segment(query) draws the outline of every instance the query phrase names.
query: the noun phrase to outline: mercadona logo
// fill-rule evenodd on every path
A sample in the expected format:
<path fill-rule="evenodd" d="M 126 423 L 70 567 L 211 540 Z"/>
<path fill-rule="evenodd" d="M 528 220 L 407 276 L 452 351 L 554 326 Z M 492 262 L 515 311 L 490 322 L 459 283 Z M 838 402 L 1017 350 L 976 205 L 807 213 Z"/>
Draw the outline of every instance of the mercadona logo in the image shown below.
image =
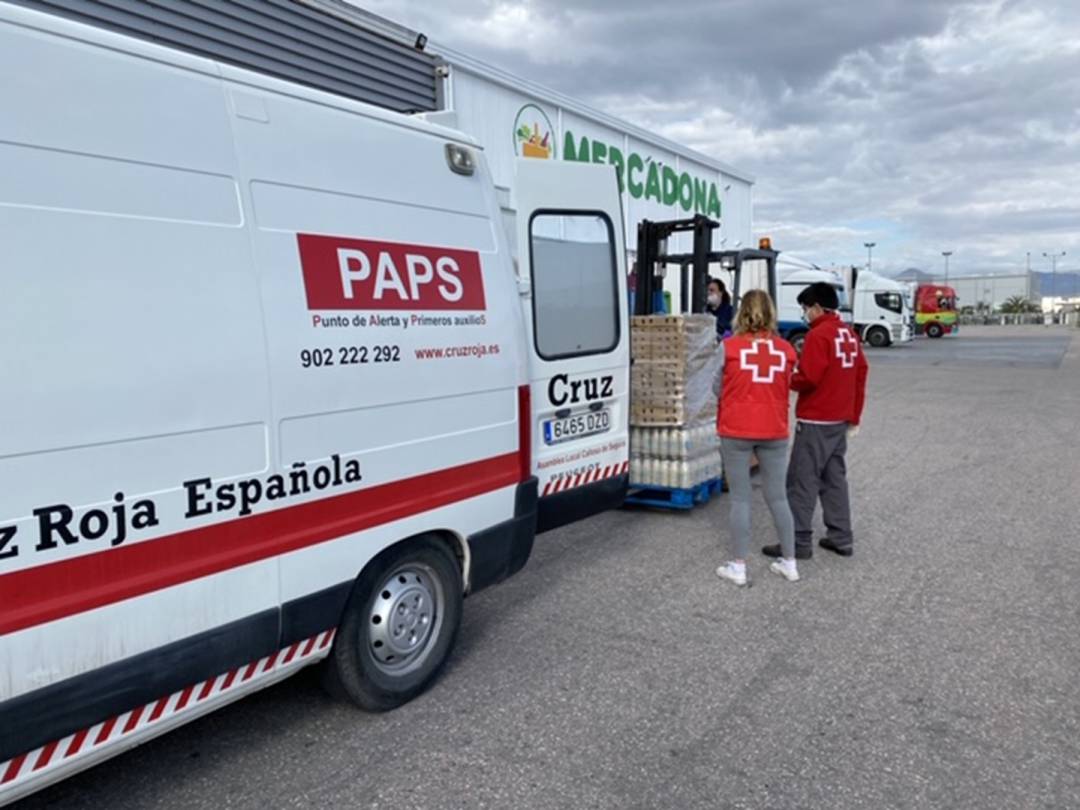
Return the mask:
<path fill-rule="evenodd" d="M 514 134 L 515 154 L 525 157 L 544 159 L 556 159 L 554 129 L 546 113 L 539 107 L 533 104 L 526 104 L 517 112 L 514 124 Z"/>

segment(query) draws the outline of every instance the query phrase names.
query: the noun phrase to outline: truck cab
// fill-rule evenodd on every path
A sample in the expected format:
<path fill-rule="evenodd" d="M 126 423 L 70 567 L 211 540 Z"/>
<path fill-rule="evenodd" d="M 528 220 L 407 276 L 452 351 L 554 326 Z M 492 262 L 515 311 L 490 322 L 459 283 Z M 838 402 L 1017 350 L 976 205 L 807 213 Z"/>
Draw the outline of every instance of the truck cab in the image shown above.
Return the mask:
<path fill-rule="evenodd" d="M 933 339 L 958 332 L 957 309 L 957 296 L 954 288 L 945 285 L 925 284 L 918 287 L 915 294 L 916 308 L 916 326 L 917 334 L 924 334 Z"/>
<path fill-rule="evenodd" d="M 910 323 L 911 313 L 903 285 L 893 280 L 872 272 L 853 270 L 853 313 L 855 327 L 864 342 L 875 347 L 886 347 L 896 343 L 909 342 L 913 337 Z"/>

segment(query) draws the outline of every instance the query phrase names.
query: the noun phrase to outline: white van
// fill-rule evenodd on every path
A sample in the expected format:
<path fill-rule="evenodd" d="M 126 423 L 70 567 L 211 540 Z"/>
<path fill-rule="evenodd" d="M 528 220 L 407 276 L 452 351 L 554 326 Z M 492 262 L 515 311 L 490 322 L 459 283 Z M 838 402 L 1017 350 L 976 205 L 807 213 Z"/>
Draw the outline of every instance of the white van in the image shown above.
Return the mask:
<path fill-rule="evenodd" d="M 0 242 L 0 345 L 5 393 L 0 403 L 0 805 L 15 799 L 324 659 L 328 682 L 361 707 L 378 710 L 401 704 L 429 684 L 446 659 L 462 617 L 462 597 L 517 571 L 529 557 L 535 531 L 617 505 L 625 492 L 628 461 L 628 317 L 619 193 L 613 168 L 573 163 L 522 165 L 518 179 L 517 258 L 511 256 L 482 148 L 459 133 L 334 96 L 36 12 L 0 3 Z"/>

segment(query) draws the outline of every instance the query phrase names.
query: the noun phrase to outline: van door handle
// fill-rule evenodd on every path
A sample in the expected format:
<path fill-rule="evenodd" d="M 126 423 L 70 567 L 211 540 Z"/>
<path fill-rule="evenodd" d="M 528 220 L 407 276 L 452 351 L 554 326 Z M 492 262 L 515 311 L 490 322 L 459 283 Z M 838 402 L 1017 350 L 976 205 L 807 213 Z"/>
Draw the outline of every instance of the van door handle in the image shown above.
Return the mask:
<path fill-rule="evenodd" d="M 570 408 L 563 408 L 565 409 L 560 409 L 555 412 L 555 417 L 559 419 L 567 418 L 571 415 L 572 409 Z"/>
<path fill-rule="evenodd" d="M 601 402 L 593 402 L 589 404 L 589 410 L 595 412 L 603 409 L 605 403 Z"/>

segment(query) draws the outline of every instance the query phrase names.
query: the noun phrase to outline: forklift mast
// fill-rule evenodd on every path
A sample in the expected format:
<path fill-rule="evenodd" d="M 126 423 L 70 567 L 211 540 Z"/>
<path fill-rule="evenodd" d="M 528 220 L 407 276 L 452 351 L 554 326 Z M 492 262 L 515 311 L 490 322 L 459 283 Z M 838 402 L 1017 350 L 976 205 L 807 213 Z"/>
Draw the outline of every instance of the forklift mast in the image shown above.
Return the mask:
<path fill-rule="evenodd" d="M 702 214 L 689 219 L 655 222 L 645 219 L 638 224 L 637 275 L 635 291 L 635 315 L 649 315 L 663 310 L 663 282 L 668 264 L 677 265 L 681 268 L 682 290 L 682 309 L 687 312 L 687 275 L 691 270 L 692 284 L 689 299 L 689 312 L 705 312 L 708 278 L 708 255 L 711 251 L 711 232 L 720 225 Z M 693 233 L 693 251 L 688 254 L 668 254 L 667 249 L 668 239 L 676 233 Z"/>
<path fill-rule="evenodd" d="M 664 311 L 663 284 L 667 266 L 674 265 L 680 268 L 680 308 L 683 313 L 701 313 L 706 311 L 710 266 L 716 264 L 731 274 L 733 305 L 737 308 L 742 292 L 755 288 L 766 289 L 775 302 L 777 291 L 776 262 L 778 252 L 772 250 L 768 239 L 762 239 L 758 249 L 711 251 L 712 232 L 720 224 L 700 214 L 689 219 L 656 222 L 644 220 L 638 224 L 637 268 L 633 315 L 648 315 Z M 667 241 L 673 234 L 692 232 L 693 242 L 691 253 L 673 254 L 667 253 Z M 755 278 L 743 273 L 743 264 L 755 264 L 764 262 L 764 280 L 758 272 Z"/>

